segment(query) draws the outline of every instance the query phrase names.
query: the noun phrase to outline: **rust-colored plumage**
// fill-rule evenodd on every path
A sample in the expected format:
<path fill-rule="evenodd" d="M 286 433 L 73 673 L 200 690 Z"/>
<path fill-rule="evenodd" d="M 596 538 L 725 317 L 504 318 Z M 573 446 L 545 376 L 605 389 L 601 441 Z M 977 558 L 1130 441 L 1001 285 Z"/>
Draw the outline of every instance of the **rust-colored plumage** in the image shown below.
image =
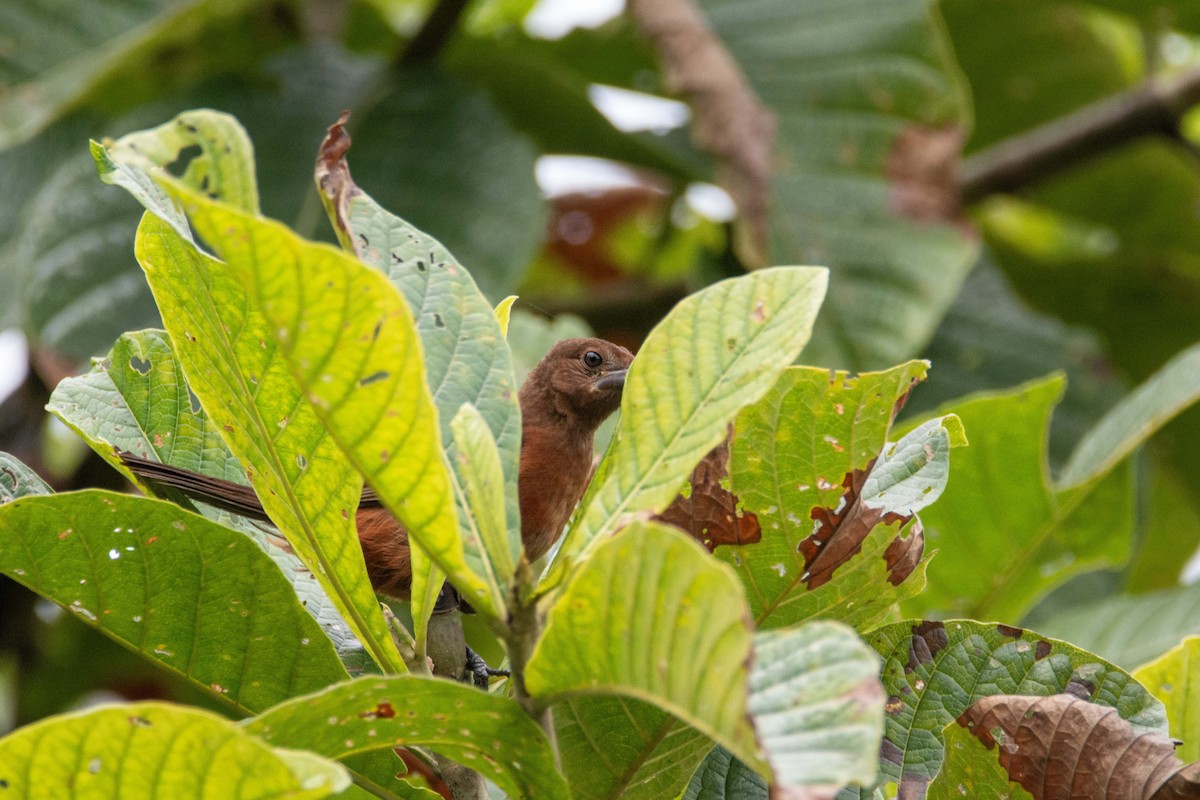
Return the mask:
<path fill-rule="evenodd" d="M 558 538 L 585 489 L 591 473 L 593 457 L 593 436 L 598 426 L 619 407 L 625 372 L 634 357 L 627 349 L 601 339 L 583 338 L 560 341 L 544 356 L 521 387 L 519 398 L 522 415 L 522 438 L 518 484 L 522 538 L 527 559 L 534 561 L 546 553 Z M 365 489 L 355 521 L 370 580 L 377 593 L 407 599 L 411 588 L 411 563 L 407 531 L 378 501 L 373 491 Z M 169 487 L 195 499 L 247 516 L 267 519 L 251 488 L 123 453 L 124 464 L 153 488 Z"/>

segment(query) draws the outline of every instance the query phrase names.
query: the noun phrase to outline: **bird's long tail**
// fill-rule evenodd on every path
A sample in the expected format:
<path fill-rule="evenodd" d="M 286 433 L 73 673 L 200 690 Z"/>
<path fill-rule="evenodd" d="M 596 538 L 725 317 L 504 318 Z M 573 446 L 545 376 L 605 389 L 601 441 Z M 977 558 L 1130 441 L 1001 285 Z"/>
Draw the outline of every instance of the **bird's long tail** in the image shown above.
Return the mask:
<path fill-rule="evenodd" d="M 143 458 L 127 452 L 118 452 L 121 461 L 129 470 L 154 489 L 166 488 L 175 490 L 190 499 L 202 502 L 239 515 L 262 521 L 270 521 L 252 487 L 205 475 L 182 468 Z"/>

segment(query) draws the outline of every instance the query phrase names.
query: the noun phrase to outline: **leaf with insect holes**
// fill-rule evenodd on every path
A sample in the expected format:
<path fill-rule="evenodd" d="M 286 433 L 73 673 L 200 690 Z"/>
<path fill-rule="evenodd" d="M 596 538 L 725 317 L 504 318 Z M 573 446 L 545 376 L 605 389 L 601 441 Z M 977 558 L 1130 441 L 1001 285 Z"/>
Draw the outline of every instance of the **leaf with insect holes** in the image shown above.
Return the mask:
<path fill-rule="evenodd" d="M 174 182 L 169 189 L 181 200 L 191 222 L 241 284 L 254 287 L 254 304 L 271 324 L 271 336 L 324 432 L 369 483 L 385 506 L 405 525 L 411 539 L 439 566 L 476 611 L 498 620 L 506 603 L 478 536 L 461 535 L 456 517 L 450 472 L 442 445 L 436 408 L 428 385 L 417 332 L 407 304 L 384 275 L 344 252 L 301 239 L 281 224 L 253 216 L 211 200 Z"/>
<path fill-rule="evenodd" d="M 166 502 L 97 490 L 26 497 L 0 507 L 0 563 L 3 573 L 72 612 L 74 616 L 154 663 L 214 695 L 223 704 L 240 713 L 255 713 L 297 694 L 312 691 L 347 677 L 328 639 L 306 611 L 277 567 L 248 537 Z"/>
<path fill-rule="evenodd" d="M 92 144 L 103 180 L 120 181 L 152 212 L 143 216 L 135 248 L 192 389 L 235 457 L 245 468 L 267 513 L 315 577 L 359 640 L 382 668 L 400 672 L 406 670 L 385 625 L 369 582 L 354 527 L 353 513 L 363 484 L 304 397 L 274 339 L 277 330 L 259 313 L 241 280 L 222 264 L 199 251 L 174 202 L 148 183 L 161 169 L 119 141 L 110 149 Z M 235 121 L 214 112 L 189 112 L 180 118 L 199 121 L 219 117 L 212 129 L 228 132 L 230 155 L 249 157 Z"/>
<path fill-rule="evenodd" d="M 357 679 L 278 706 L 241 724 L 245 731 L 274 746 L 310 750 L 330 758 L 399 747 L 426 746 L 476 770 L 514 797 L 557 799 L 567 797 L 566 786 L 556 770 L 553 751 L 541 729 L 515 702 L 505 697 L 484 693 L 464 684 L 433 678 L 412 675 Z"/>
<path fill-rule="evenodd" d="M 348 669 L 355 673 L 369 667 L 363 649 L 312 572 L 263 525 L 200 502 L 194 503 L 173 489 L 140 482 L 115 455 L 116 449 L 238 484 L 246 484 L 245 472 L 223 441 L 220 433 L 189 388 L 169 336 L 164 331 L 148 330 L 123 334 L 106 357 L 97 361 L 89 373 L 61 380 L 52 393 L 47 407 L 107 461 L 148 493 L 194 509 L 214 521 L 242 532 L 262 548 L 288 578 L 301 602 L 335 644 Z"/>
<path fill-rule="evenodd" d="M 650 332 L 629 370 L 624 387 L 619 427 L 567 534 L 553 568 L 561 570 L 629 516 L 641 512 L 659 512 L 669 504 L 700 459 L 725 437 L 728 425 L 741 408 L 760 399 L 803 348 L 825 291 L 827 272 L 821 268 L 778 267 L 722 281 L 684 299 Z"/>

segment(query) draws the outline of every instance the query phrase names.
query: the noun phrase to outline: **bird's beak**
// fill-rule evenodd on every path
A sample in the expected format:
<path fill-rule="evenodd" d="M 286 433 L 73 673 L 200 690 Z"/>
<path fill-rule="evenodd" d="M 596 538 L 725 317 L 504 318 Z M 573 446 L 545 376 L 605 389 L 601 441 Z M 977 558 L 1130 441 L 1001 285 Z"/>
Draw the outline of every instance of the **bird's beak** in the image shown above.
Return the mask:
<path fill-rule="evenodd" d="M 604 374 L 595 381 L 594 387 L 599 390 L 621 390 L 624 386 L 627 369 L 621 369 Z"/>

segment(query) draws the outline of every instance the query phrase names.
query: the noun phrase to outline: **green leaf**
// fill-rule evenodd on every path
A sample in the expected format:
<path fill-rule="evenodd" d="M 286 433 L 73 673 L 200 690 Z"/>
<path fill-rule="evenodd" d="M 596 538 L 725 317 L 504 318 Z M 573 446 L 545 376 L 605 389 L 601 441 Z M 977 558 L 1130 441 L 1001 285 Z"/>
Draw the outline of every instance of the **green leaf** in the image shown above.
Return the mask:
<path fill-rule="evenodd" d="M 566 785 L 555 768 L 553 752 L 543 733 L 526 713 L 510 699 L 484 693 L 463 684 L 418 676 L 400 676 L 387 678 L 364 678 L 329 688 L 325 691 L 282 704 L 243 724 L 246 731 L 275 746 L 306 749 L 331 758 L 402 746 L 425 746 L 480 772 L 515 798 L 565 798 Z"/>
<path fill-rule="evenodd" d="M 610 731 L 596 726 L 602 706 L 573 703 L 582 697 L 609 694 L 649 702 L 730 749 L 757 769 L 770 769 L 779 786 L 873 781 L 884 699 L 877 681 L 878 660 L 848 628 L 832 623 L 819 623 L 755 636 L 752 670 L 745 667 L 750 642 L 736 581 L 728 569 L 713 563 L 695 543 L 671 529 L 638 521 L 605 542 L 581 567 L 549 614 L 547 626 L 526 672 L 527 687 L 541 703 L 568 702 L 569 723 L 560 725 L 573 752 L 582 747 L 579 734 L 593 729 L 606 763 L 597 773 L 606 792 L 581 781 L 586 796 L 614 796 L 632 785 L 643 791 L 652 782 L 662 793 L 679 791 L 670 781 L 686 777 L 662 767 L 630 763 L 628 755 L 684 752 L 689 759 L 702 752 L 696 739 L 674 727 L 670 719 L 627 706 L 640 721 L 641 741 L 614 741 Z M 621 783 L 605 780 L 604 772 L 623 764 L 634 769 L 636 784 L 625 774 Z M 615 716 L 623 704 L 609 702 L 607 710 Z M 661 746 L 675 733 L 670 750 Z M 617 715 L 617 731 L 626 727 Z"/>
<path fill-rule="evenodd" d="M 275 329 L 251 306 L 242 282 L 221 263 L 202 254 L 157 217 L 147 213 L 139 229 L 136 253 L 148 276 L 191 387 L 214 422 L 219 425 L 227 445 L 251 475 L 265 510 L 324 588 L 354 632 L 381 667 L 402 672 L 404 667 L 378 610 L 358 545 L 353 516 L 361 492 L 362 478 L 349 468 L 335 441 L 295 383 L 274 338 Z"/>
<path fill-rule="evenodd" d="M 547 704 L 574 694 L 617 694 L 651 702 L 728 747 L 749 763 L 761 764 L 758 748 L 746 716 L 746 674 L 751 642 L 741 586 L 730 569 L 711 560 L 699 545 L 676 530 L 658 524 L 636 521 L 613 537 L 605 537 L 589 559 L 583 562 L 549 612 L 544 632 L 527 666 L 526 685 L 537 701 Z"/>
<path fill-rule="evenodd" d="M 780 372 L 798 356 L 808 339 L 809 330 L 823 297 L 828 273 L 823 269 L 782 267 L 762 270 L 743 277 L 722 281 L 684 299 L 647 337 L 628 373 L 622 399 L 621 418 L 617 432 L 563 544 L 554 566 L 561 568 L 632 513 L 661 511 L 678 492 L 695 464 L 726 436 L 727 426 L 741 408 L 759 399 L 775 382 Z"/>
<path fill-rule="evenodd" d="M 1126 669 L 1132 669 L 1160 656 L 1172 648 L 1185 636 L 1200 635 L 1200 583 L 1143 594 L 1099 597 L 1049 614 L 1035 610 L 1028 620 L 1047 635 L 1070 640 L 1078 646 L 1101 655 Z"/>
<path fill-rule="evenodd" d="M 731 800 L 735 798 L 742 800 L 767 800 L 769 796 L 769 787 L 765 780 L 723 748 L 718 747 L 713 749 L 692 779 L 683 795 L 683 800 Z"/>
<path fill-rule="evenodd" d="M 245 471 L 226 447 L 215 424 L 208 418 L 189 388 L 168 333 L 164 331 L 148 330 L 123 334 L 104 358 L 96 360 L 90 373 L 62 380 L 52 393 L 46 408 L 89 443 L 106 461 L 136 482 L 114 453 L 119 450 L 227 480 L 245 484 Z"/>
<path fill-rule="evenodd" d="M 761 0 L 750 7 L 739 0 L 706 0 L 701 4 L 715 33 L 722 39 L 757 95 L 778 118 L 770 220 L 772 262 L 824 264 L 831 268 L 829 294 L 814 331 L 806 362 L 852 369 L 879 369 L 914 356 L 931 336 L 977 254 L 977 243 L 958 217 L 954 174 L 964 129 L 970 125 L 969 101 L 932 0 L 905 0 L 889 3 L 884 11 L 872 0 L 828 4 L 822 0 Z"/>
<path fill-rule="evenodd" d="M 1082 437 L 1124 393 L 1122 381 L 1109 371 L 1096 369 L 1105 359 L 1098 337 L 1091 330 L 1065 325 L 1058 319 L 1035 311 L 1024 303 L 990 256 L 986 252 L 969 276 L 923 355 L 937 367 L 904 407 L 908 417 L 929 412 L 967 394 L 1004 389 L 1063 369 L 1068 382 L 1062 402 L 1055 409 L 1050 431 L 1049 454 L 1052 468 L 1061 466 Z"/>
<path fill-rule="evenodd" d="M 506 528 L 503 511 L 505 506 L 504 482 L 499 453 L 491 432 L 478 409 L 469 403 L 462 406 L 451 422 L 451 426 L 457 451 L 457 467 L 464 484 L 464 491 L 479 527 L 479 534 L 485 549 L 496 568 L 497 578 L 503 586 L 510 583 L 515 573 L 515 566 L 521 556 L 521 541 L 518 529 Z"/>
<path fill-rule="evenodd" d="M 1162 705 L 1124 671 L 1083 650 L 1020 628 L 965 620 L 939 622 L 907 620 L 877 629 L 864 637 L 885 658 L 881 677 L 889 698 L 884 741 L 880 751 L 880 783 L 897 782 L 902 793 L 921 791 L 938 772 L 944 757 L 943 729 L 978 699 L 999 694 L 1045 696 L 1066 692 L 1115 709 L 1138 730 L 1166 733 L 1166 717 Z"/>
<path fill-rule="evenodd" d="M 905 613 L 923 613 L 932 609 L 984 619 L 1016 620 L 1042 595 L 1075 574 L 1104 566 L 1118 565 L 1128 558 L 1133 509 L 1129 470 L 1126 465 L 1073 490 L 1059 491 L 1047 476 L 1046 436 L 1050 414 L 1062 391 L 1062 378 L 1053 377 L 1001 393 L 985 393 L 950 404 L 971 435 L 971 446 L 957 453 L 953 478 L 940 500 L 921 513 L 929 545 L 940 551 L 928 568 L 926 591 L 904 602 Z"/>
<path fill-rule="evenodd" d="M 1139 593 L 1175 587 L 1181 583 L 1186 564 L 1181 564 L 1181 555 L 1200 549 L 1200 511 L 1191 493 L 1191 489 L 1177 472 L 1156 463 L 1148 497 L 1144 497 L 1144 523 L 1136 543 L 1136 552 L 1124 576 L 1124 590 L 1129 593 Z"/>
<path fill-rule="evenodd" d="M 270 322 L 270 333 L 330 437 L 368 481 L 383 502 L 477 611 L 498 620 L 505 601 L 478 538 L 460 537 L 449 474 L 415 325 L 405 302 L 384 275 L 345 253 L 303 240 L 278 223 L 252 216 L 174 185 L 171 189 L 178 193 L 196 230 L 226 261 L 230 270 L 255 291 L 255 302 Z M 308 288 L 322 287 L 315 295 Z"/>
<path fill-rule="evenodd" d="M 1049 0 L 1011 0 L 1002 7 L 970 0 L 942 0 L 940 6 L 959 66 L 973 91 L 974 120 L 969 149 L 975 150 L 1060 117 L 1080 107 L 1132 86 L 1141 76 L 1143 52 L 1132 26 L 1113 17 L 1102 18 L 1089 4 Z"/>
<path fill-rule="evenodd" d="M 713 537 L 716 555 L 736 569 L 745 585 L 757 627 L 779 627 L 818 617 L 839 619 L 858 627 L 880 621 L 894 603 L 919 591 L 923 583 L 923 567 L 912 577 L 908 573 L 919 566 L 899 557 L 910 550 L 920 559 L 920 526 L 901 531 L 913 513 L 878 493 L 883 474 L 904 466 L 883 452 L 895 408 L 926 373 L 927 363 L 914 361 L 883 372 L 857 375 L 805 367 L 789 368 L 761 401 L 741 411 L 735 424 L 731 447 L 729 484 L 741 512 L 754 514 L 762 539 L 741 545 Z M 936 499 L 945 483 L 947 450 L 939 447 L 936 459 L 918 468 L 908 479 L 928 477 L 933 490 L 920 496 L 926 503 Z M 810 569 L 822 549 L 842 551 L 848 560 L 820 568 L 825 577 L 813 581 Z M 817 536 L 813 520 L 829 522 Z M 912 454 L 924 455 L 923 445 Z"/>
<path fill-rule="evenodd" d="M 1195 733 L 1200 730 L 1200 636 L 1188 636 L 1177 646 L 1159 658 L 1136 669 L 1132 674 L 1135 679 L 1163 703 L 1166 709 L 1171 735 L 1183 743 L 1177 747 L 1176 753 L 1186 764 L 1200 759 L 1200 738 Z"/>
<path fill-rule="evenodd" d="M 345 158 L 345 133 L 340 124 L 333 127 L 322 147 L 317 169 L 317 181 L 323 201 L 343 245 L 367 263 L 381 269 L 404 296 L 416 322 L 425 358 L 426 375 L 438 412 L 442 442 L 452 465 L 459 522 L 464 538 L 477 540 L 488 521 L 475 518 L 482 511 L 465 500 L 466 477 L 459 468 L 451 422 L 465 403 L 476 407 L 497 447 L 502 478 L 497 488 L 503 514 L 501 525 L 515 538 L 520 527 L 517 488 L 520 441 L 520 416 L 510 354 L 500 320 L 467 271 L 441 243 L 378 205 L 355 185 Z M 414 611 L 414 617 L 420 619 L 424 612 Z"/>
<path fill-rule="evenodd" d="M 6 452 L 0 451 L 0 505 L 22 497 L 51 494 L 53 490 L 39 475 L 13 455 Z"/>
<path fill-rule="evenodd" d="M 62 380 L 53 392 L 47 407 L 113 466 L 138 483 L 114 454 L 118 449 L 214 477 L 246 485 L 245 473 L 188 387 L 168 334 L 152 330 L 123 334 L 106 357 L 97 361 L 90 373 Z M 242 532 L 262 548 L 284 573 L 307 610 L 317 620 L 353 673 L 364 669 L 362 648 L 311 571 L 259 524 L 202 503 L 195 503 L 172 491 L 163 491 L 159 496 L 196 510 L 214 521 Z M 142 485 L 145 492 L 158 495 L 154 487 Z"/>
<path fill-rule="evenodd" d="M 72 612 L 78 618 L 155 663 L 205 689 L 240 713 L 253 713 L 300 693 L 310 692 L 346 676 L 331 645 L 301 605 L 277 567 L 247 537 L 162 501 L 96 490 L 20 499 L 0 508 L 0 560 L 4 573 Z"/>
<path fill-rule="evenodd" d="M 259 199 L 254 167 L 253 146 L 243 127 L 228 114 L 203 109 L 184 112 L 160 126 L 126 135 L 106 148 L 93 142 L 91 148 L 102 181 L 125 188 L 148 209 L 153 205 L 169 206 L 170 202 L 164 190 L 157 186 L 145 168 L 156 165 L 166 168 L 181 161 L 183 169 L 174 175 L 184 183 L 251 213 L 259 214 Z M 180 215 L 170 220 L 180 233 L 186 235 L 186 226 Z"/>
<path fill-rule="evenodd" d="M 1035 796 L 1010 777 L 1008 771 L 1001 765 L 996 748 L 985 745 L 966 727 L 954 721 L 944 726 L 943 735 L 947 755 L 941 769 L 930 785 L 925 796 L 929 800 L 958 800 L 964 795 L 976 797 L 1004 797 L 1013 800 L 1034 800 Z"/>
<path fill-rule="evenodd" d="M 773 784 L 782 788 L 843 786 L 848 783 L 870 785 L 877 775 L 877 756 L 884 723 L 884 694 L 878 678 L 879 660 L 848 626 L 832 622 L 815 622 L 783 630 L 760 632 L 754 636 L 754 658 L 749 677 L 749 708 L 758 738 L 773 772 Z"/>
<path fill-rule="evenodd" d="M 253 4 L 242 0 L 229 3 L 205 2 L 180 5 L 167 2 L 139 2 L 115 0 L 89 10 L 87 25 L 72 24 L 68 13 L 50 0 L 34 0 L 0 9 L 0 28 L 13 33 L 0 70 L 0 82 L 10 88 L 0 102 L 0 150 L 28 139 L 100 86 L 121 76 L 133 76 L 156 65 L 163 70 L 162 52 L 169 51 L 180 61 L 181 50 L 207 26 L 238 16 Z"/>
<path fill-rule="evenodd" d="M 308 753 L 272 749 L 241 730 L 233 723 L 209 712 L 159 703 L 138 703 L 104 707 L 76 714 L 49 718 L 0 739 L 0 786 L 10 798 L 65 796 L 81 798 L 261 798 L 265 797 L 322 798 L 349 788 L 350 778 L 341 766 Z"/>
<path fill-rule="evenodd" d="M 774 772 L 773 786 L 805 787 L 819 793 L 851 783 L 868 786 L 876 780 L 879 745 L 884 723 L 884 695 L 878 680 L 879 661 L 875 653 L 844 625 L 830 622 L 817 622 L 788 629 L 762 632 L 755 635 L 754 662 L 749 681 L 750 695 L 749 707 L 759 740 L 765 749 Z M 766 783 L 722 747 L 714 749 L 694 776 L 683 798 L 755 800 L 769 797 Z"/>
<path fill-rule="evenodd" d="M 578 695 L 556 702 L 553 707 L 556 736 L 563 769 L 576 800 L 656 800 L 676 795 L 687 783 L 693 771 L 713 746 L 709 738 L 651 703 L 615 695 Z"/>
<path fill-rule="evenodd" d="M 1174 417 L 1200 399 L 1200 344 L 1181 352 L 1110 411 L 1081 441 L 1059 477 L 1059 485 L 1063 490 L 1079 486 L 1109 471 Z"/>

